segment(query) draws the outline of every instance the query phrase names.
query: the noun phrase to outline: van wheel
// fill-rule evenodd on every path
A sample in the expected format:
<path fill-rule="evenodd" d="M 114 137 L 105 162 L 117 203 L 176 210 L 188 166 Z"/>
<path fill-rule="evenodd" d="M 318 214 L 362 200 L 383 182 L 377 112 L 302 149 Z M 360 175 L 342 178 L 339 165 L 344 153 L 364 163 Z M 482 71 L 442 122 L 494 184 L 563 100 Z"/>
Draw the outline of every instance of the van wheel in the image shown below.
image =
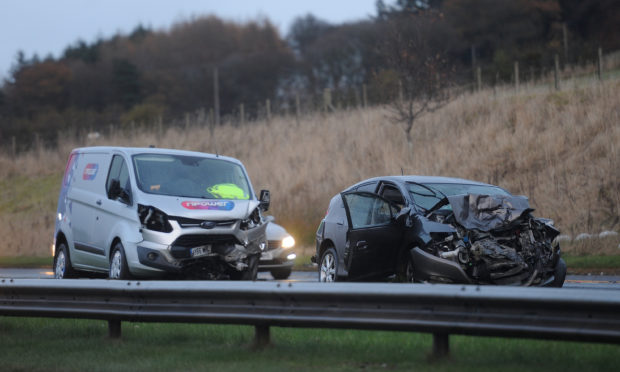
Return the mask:
<path fill-rule="evenodd" d="M 271 271 L 271 275 L 275 278 L 273 279 L 281 280 L 288 279 L 291 274 L 292 270 L 291 266 L 286 268 L 280 268 L 272 269 Z"/>
<path fill-rule="evenodd" d="M 249 280 L 254 281 L 257 279 L 258 269 L 258 261 L 259 263 L 258 255 L 248 256 L 248 267 L 244 271 L 240 272 L 235 272 L 232 276 L 231 274 L 232 279 L 237 280 Z"/>
<path fill-rule="evenodd" d="M 73 278 L 77 277 L 77 273 L 72 267 L 68 248 L 65 243 L 61 243 L 56 249 L 54 260 L 54 278 L 59 279 L 69 278 Z"/>
<path fill-rule="evenodd" d="M 111 255 L 110 263 L 109 276 L 110 279 L 122 279 L 124 280 L 131 279 L 131 275 L 129 271 L 123 246 L 119 241 L 114 247 L 113 251 Z"/>

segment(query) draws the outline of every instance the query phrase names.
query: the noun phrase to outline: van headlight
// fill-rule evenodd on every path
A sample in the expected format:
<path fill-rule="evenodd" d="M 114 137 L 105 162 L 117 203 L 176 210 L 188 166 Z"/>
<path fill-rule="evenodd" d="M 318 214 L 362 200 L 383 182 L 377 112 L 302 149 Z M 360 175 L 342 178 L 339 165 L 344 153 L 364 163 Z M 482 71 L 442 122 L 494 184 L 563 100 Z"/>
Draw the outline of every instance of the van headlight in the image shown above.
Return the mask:
<path fill-rule="evenodd" d="M 165 213 L 155 207 L 138 204 L 138 216 L 143 228 L 154 231 L 163 232 L 168 233 L 172 231 L 172 227 L 169 222 L 168 217 Z"/>
<path fill-rule="evenodd" d="M 261 216 L 259 208 L 255 208 L 253 212 L 250 214 L 248 218 L 242 220 L 240 225 L 240 229 L 243 230 L 249 230 L 254 228 L 261 224 L 262 216 Z"/>
<path fill-rule="evenodd" d="M 281 243 L 281 247 L 285 249 L 291 248 L 295 245 L 295 241 L 293 237 L 289 235 L 284 238 Z"/>

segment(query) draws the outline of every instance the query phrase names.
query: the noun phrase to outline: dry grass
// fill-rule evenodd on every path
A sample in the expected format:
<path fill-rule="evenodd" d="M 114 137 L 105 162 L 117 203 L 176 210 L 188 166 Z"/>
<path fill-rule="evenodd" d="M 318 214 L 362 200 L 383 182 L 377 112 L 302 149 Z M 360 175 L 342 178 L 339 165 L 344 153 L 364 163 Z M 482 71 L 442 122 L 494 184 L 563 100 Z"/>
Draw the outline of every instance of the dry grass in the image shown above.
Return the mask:
<path fill-rule="evenodd" d="M 399 125 L 391 122 L 387 108 L 341 111 L 328 115 L 318 114 L 302 117 L 298 126 L 294 117 L 278 117 L 269 122 L 255 122 L 242 126 L 227 124 L 211 130 L 199 120 L 190 120 L 190 126 L 138 132 L 122 132 L 92 140 L 60 142 L 57 150 L 37 149 L 14 158 L 0 156 L 0 173 L 4 187 L 11 188 L 15 179 L 27 179 L 20 187 L 28 190 L 46 177 L 57 180 L 44 198 L 33 205 L 24 194 L 19 201 L 10 198 L 19 193 L 3 190 L 0 208 L 0 233 L 4 238 L 0 255 L 48 255 L 53 229 L 52 223 L 59 181 L 71 148 L 88 145 L 155 146 L 221 153 L 238 158 L 246 165 L 256 190 L 266 188 L 272 190 L 272 212 L 280 223 L 300 240 L 309 245 L 331 197 L 348 185 L 369 177 L 400 173 L 403 167 L 406 173 L 460 177 L 498 184 L 514 193 L 528 195 L 537 215 L 553 218 L 565 234 L 571 234 L 618 229 L 620 224 L 620 80 L 612 80 L 601 83 L 586 78 L 577 82 L 564 85 L 561 92 L 552 91 L 546 86 L 524 87 L 518 95 L 512 89 L 488 90 L 460 97 L 439 111 L 420 118 L 413 130 L 414 143 L 409 146 Z M 31 206 L 23 210 L 14 207 L 23 203 Z"/>

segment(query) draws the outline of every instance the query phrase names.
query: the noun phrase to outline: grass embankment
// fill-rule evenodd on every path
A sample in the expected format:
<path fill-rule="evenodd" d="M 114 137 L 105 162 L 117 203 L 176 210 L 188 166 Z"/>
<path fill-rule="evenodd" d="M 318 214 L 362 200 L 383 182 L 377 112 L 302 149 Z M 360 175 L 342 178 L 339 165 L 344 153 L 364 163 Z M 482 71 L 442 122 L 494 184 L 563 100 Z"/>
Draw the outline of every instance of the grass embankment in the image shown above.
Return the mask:
<path fill-rule="evenodd" d="M 498 184 L 516 194 L 528 195 L 536 215 L 552 218 L 563 233 L 573 237 L 584 232 L 593 234 L 620 228 L 620 124 L 617 98 L 620 94 L 620 79 L 599 82 L 591 79 L 580 79 L 562 84 L 562 91 L 557 92 L 546 86 L 522 86 L 518 93 L 508 88 L 462 95 L 441 109 L 420 118 L 413 128 L 413 143 L 408 145 L 401 127 L 390 120 L 389 109 L 380 107 L 337 111 L 329 114 L 318 113 L 301 117 L 297 125 L 294 117 L 276 116 L 270 122 L 228 123 L 211 130 L 199 117 L 189 118 L 189 125 L 163 127 L 162 131 L 151 128 L 106 133 L 94 140 L 72 136 L 61 137 L 56 149 L 37 148 L 13 158 L 0 155 L 0 176 L 3 190 L 0 203 L 0 233 L 4 241 L 0 246 L 0 256 L 48 256 L 51 242 L 58 189 L 68 154 L 72 148 L 89 145 L 148 146 L 175 148 L 220 153 L 239 158 L 246 166 L 256 189 L 268 188 L 272 191 L 272 212 L 278 222 L 294 235 L 299 244 L 312 246 L 315 232 L 331 198 L 345 187 L 368 177 L 404 173 L 460 177 Z M 580 254 L 599 254 L 594 250 Z"/>
<path fill-rule="evenodd" d="M 615 345 L 456 336 L 451 337 L 451 358 L 434 362 L 428 358 L 432 345 L 432 337 L 425 334 L 340 330 L 272 328 L 272 345 L 264 350 L 252 350 L 253 326 L 231 326 L 172 324 L 124 323 L 122 340 L 107 340 L 107 323 L 102 321 L 0 317 L 0 356 L 3 371 L 113 371 L 120 370 L 143 371 L 177 371 L 204 370 L 227 371 L 349 371 L 372 370 L 407 371 L 416 370 L 451 371 L 518 371 L 529 370 L 552 371 L 597 371 L 614 370 L 620 357 L 620 349 Z"/>

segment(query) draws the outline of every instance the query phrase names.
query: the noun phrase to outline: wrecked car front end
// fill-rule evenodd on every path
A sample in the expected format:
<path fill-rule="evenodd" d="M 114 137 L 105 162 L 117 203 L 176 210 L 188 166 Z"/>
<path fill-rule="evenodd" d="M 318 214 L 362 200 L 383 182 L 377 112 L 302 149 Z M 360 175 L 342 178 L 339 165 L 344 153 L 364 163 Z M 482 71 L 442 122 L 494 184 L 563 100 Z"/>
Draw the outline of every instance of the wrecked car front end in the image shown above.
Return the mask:
<path fill-rule="evenodd" d="M 141 232 L 144 240 L 137 245 L 138 260 L 141 265 L 161 271 L 171 276 L 176 276 L 188 279 L 255 279 L 259 256 L 266 246 L 265 232 L 268 221 L 262 216 L 258 201 L 184 201 L 185 205 L 216 209 L 220 208 L 231 209 L 230 204 L 237 204 L 233 208 L 251 211 L 241 216 L 237 213 L 222 215 L 211 213 L 196 213 L 183 216 L 165 213 L 151 206 L 139 206 L 138 211 L 142 225 Z"/>
<path fill-rule="evenodd" d="M 423 214 L 410 210 L 406 220 L 411 240 L 417 241 L 417 246 L 410 251 L 416 280 L 433 282 L 536 286 L 562 286 L 565 274 L 565 265 L 560 256 L 560 246 L 553 241 L 559 233 L 551 220 L 533 217 L 527 198 L 521 196 L 463 194 L 447 196 Z"/>

